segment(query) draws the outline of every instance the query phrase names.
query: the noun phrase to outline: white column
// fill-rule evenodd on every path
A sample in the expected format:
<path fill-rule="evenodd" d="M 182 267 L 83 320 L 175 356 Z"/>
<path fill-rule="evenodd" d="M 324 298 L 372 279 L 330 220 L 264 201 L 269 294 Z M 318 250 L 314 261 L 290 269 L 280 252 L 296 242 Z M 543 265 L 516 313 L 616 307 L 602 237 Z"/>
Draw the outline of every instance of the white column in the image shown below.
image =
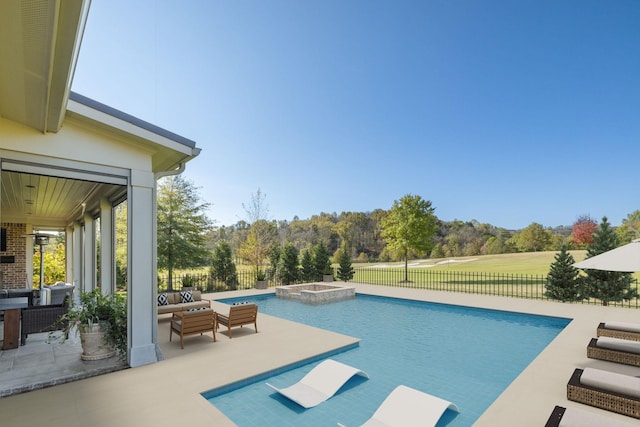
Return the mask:
<path fill-rule="evenodd" d="M 30 235 L 26 239 L 26 244 L 25 246 L 26 252 L 25 256 L 26 260 L 26 267 L 25 288 L 31 289 L 33 285 L 33 277 L 34 273 L 33 264 L 34 240 L 34 236 Z M 33 234 L 33 228 L 31 224 L 26 224 L 26 234 Z"/>
<path fill-rule="evenodd" d="M 102 292 L 105 295 L 115 293 L 116 289 L 115 276 L 115 225 L 112 205 L 107 199 L 101 199 L 100 204 L 100 243 L 101 247 L 100 254 L 100 280 Z"/>
<path fill-rule="evenodd" d="M 73 223 L 72 252 L 71 256 L 73 265 L 72 268 L 72 275 L 71 280 L 75 287 L 74 298 L 78 300 L 80 293 L 85 290 L 82 278 L 82 258 L 83 252 L 82 248 L 83 236 L 83 229 L 81 224 L 77 221 Z"/>
<path fill-rule="evenodd" d="M 87 214 L 84 215 L 83 252 L 83 272 L 82 276 L 83 284 L 83 290 L 86 292 L 94 290 L 96 287 L 96 242 L 95 223 L 93 217 Z"/>
<path fill-rule="evenodd" d="M 128 323 L 129 365 L 133 367 L 156 362 L 157 328 L 157 273 L 155 267 L 155 259 L 157 240 L 155 231 L 156 215 L 155 190 L 155 178 L 151 172 L 132 171 L 131 180 L 128 193 L 128 262 L 127 266 L 128 282 Z"/>
<path fill-rule="evenodd" d="M 75 241 L 73 232 L 74 228 L 71 226 L 65 227 L 65 283 L 73 283 L 74 279 L 74 261 Z"/>

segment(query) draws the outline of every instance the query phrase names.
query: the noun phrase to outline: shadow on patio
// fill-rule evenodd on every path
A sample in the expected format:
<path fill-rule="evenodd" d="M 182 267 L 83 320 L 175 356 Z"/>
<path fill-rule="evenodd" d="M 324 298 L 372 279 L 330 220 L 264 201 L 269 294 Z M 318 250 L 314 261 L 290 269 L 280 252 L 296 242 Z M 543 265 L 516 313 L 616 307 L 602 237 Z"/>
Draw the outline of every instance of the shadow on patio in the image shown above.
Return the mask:
<path fill-rule="evenodd" d="M 77 380 L 120 370 L 128 367 L 116 356 L 102 360 L 85 362 L 81 360 L 80 355 L 82 351 L 79 337 L 70 336 L 70 339 L 63 343 L 56 342 L 48 343 L 49 333 L 29 334 L 25 345 L 12 350 L 0 350 L 0 398 Z M 0 338 L 4 327 L 0 321 Z"/>

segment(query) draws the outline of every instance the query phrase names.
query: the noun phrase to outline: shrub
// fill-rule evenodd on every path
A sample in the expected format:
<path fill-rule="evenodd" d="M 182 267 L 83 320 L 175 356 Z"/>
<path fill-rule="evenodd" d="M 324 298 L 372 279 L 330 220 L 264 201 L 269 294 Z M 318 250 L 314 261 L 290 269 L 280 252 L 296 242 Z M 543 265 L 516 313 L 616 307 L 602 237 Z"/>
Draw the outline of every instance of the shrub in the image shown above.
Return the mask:
<path fill-rule="evenodd" d="M 355 272 L 352 266 L 351 259 L 349 253 L 345 248 L 340 249 L 339 260 L 339 266 L 337 274 L 338 279 L 346 282 L 352 279 Z"/>
<path fill-rule="evenodd" d="M 560 252 L 555 255 L 554 261 L 551 265 L 548 275 L 548 282 L 546 287 L 545 296 L 549 298 L 564 301 L 577 301 L 583 299 L 581 288 L 581 281 L 579 277 L 580 271 L 572 265 L 576 262 L 573 257 L 567 250 L 567 246 L 562 246 Z"/>

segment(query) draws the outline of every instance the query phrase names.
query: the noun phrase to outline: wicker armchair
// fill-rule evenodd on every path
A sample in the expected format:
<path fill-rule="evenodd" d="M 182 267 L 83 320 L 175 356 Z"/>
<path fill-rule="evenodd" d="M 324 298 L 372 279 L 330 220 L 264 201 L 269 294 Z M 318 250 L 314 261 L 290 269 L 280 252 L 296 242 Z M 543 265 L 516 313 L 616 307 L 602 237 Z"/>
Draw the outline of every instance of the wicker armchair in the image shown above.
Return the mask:
<path fill-rule="evenodd" d="M 25 345 L 26 339 L 28 334 L 53 331 L 65 329 L 65 325 L 57 320 L 66 313 L 70 300 L 67 295 L 63 304 L 56 305 L 34 306 L 22 309 L 21 312 L 21 345 Z"/>

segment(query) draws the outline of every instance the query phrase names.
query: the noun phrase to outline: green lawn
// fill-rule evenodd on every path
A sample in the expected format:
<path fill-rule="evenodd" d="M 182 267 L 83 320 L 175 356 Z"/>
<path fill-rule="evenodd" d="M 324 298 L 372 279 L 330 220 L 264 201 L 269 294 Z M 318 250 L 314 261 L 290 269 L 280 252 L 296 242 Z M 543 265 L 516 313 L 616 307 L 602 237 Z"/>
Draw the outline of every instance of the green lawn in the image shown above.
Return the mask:
<path fill-rule="evenodd" d="M 557 252 L 552 251 L 544 252 L 518 253 L 506 254 L 447 258 L 419 260 L 413 260 L 409 261 L 410 268 L 445 271 L 522 274 L 548 275 L 547 274 Z M 384 263 L 354 264 L 354 268 L 368 267 L 373 269 L 377 265 L 382 265 L 403 268 L 404 262 Z M 576 261 L 582 261 L 587 253 L 583 250 L 570 251 Z"/>
<path fill-rule="evenodd" d="M 409 260 L 410 272 L 429 271 L 440 271 L 516 275 L 537 275 L 546 277 L 557 253 L 556 251 L 544 251 L 542 252 L 516 253 L 492 255 L 486 255 L 432 259 L 414 260 Z M 377 263 L 353 263 L 355 270 L 366 269 L 404 270 L 404 262 L 393 262 L 385 263 L 379 262 Z M 173 273 L 177 276 L 185 274 L 207 274 L 209 269 L 204 267 L 199 269 L 177 270 Z M 586 250 L 570 251 L 576 262 L 582 261 L 586 255 Z M 239 274 L 248 274 L 252 267 L 244 265 L 237 265 Z M 640 279 L 640 273 L 633 276 Z M 159 272 L 163 277 L 167 272 Z"/>

